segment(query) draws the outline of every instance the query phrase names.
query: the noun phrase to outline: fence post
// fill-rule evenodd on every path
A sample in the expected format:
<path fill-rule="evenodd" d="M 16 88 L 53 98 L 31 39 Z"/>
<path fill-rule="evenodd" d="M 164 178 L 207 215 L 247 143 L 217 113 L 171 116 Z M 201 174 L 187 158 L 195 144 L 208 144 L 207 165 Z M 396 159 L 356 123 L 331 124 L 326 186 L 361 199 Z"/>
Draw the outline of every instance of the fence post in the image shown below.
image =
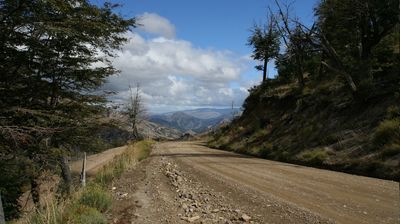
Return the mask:
<path fill-rule="evenodd" d="M 83 164 L 82 165 L 81 179 L 81 183 L 84 188 L 86 185 L 86 152 L 84 152 Z"/>
<path fill-rule="evenodd" d="M 3 208 L 1 197 L 1 193 L 0 196 L 0 224 L 5 224 L 5 214 Z"/>

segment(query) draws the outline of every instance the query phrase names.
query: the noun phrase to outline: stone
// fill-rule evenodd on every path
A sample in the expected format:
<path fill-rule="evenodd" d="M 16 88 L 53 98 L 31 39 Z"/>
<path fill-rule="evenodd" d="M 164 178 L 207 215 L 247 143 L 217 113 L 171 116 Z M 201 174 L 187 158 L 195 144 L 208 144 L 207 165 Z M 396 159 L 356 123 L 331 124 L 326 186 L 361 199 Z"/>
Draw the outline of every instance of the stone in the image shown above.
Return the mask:
<path fill-rule="evenodd" d="M 246 222 L 251 220 L 251 217 L 245 214 L 244 213 L 241 217 L 242 220 Z"/>
<path fill-rule="evenodd" d="M 194 222 L 199 219 L 200 219 L 200 216 L 196 215 L 196 216 L 191 217 L 186 220 L 189 222 Z"/>

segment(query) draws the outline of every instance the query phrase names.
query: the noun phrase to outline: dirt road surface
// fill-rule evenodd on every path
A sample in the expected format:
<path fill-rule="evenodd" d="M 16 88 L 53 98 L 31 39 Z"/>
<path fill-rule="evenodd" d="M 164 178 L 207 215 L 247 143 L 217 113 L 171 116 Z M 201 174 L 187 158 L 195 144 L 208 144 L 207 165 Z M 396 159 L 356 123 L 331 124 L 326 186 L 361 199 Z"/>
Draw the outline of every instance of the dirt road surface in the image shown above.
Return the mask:
<path fill-rule="evenodd" d="M 347 224 L 360 223 L 400 223 L 399 186 L 398 182 L 377 179 L 265 160 L 208 148 L 197 142 L 164 142 L 156 145 L 150 157 L 135 168 L 125 173 L 113 186 L 114 204 L 108 215 L 111 223 L 228 223 L 343 223 Z"/>

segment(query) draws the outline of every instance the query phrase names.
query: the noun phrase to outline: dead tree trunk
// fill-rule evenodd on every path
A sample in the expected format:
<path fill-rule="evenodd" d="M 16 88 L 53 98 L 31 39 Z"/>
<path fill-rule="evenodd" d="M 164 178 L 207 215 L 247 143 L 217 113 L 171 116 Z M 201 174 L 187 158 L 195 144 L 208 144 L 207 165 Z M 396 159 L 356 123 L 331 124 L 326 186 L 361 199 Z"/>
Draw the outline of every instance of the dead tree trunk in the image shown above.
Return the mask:
<path fill-rule="evenodd" d="M 344 76 L 347 82 L 347 83 L 353 92 L 357 92 L 357 87 L 353 80 L 351 74 L 347 73 L 339 56 L 326 38 L 324 34 L 320 33 L 323 50 L 325 51 L 325 52 L 334 63 L 335 65 L 334 67 L 323 61 L 321 63 L 326 67 L 334 72 L 338 73 L 343 76 Z"/>
<path fill-rule="evenodd" d="M 64 155 L 61 159 L 60 163 L 61 169 L 61 175 L 63 179 L 64 183 L 63 188 L 62 186 L 63 192 L 65 192 L 68 196 L 71 192 L 71 187 L 72 181 L 70 169 L 68 165 L 68 158 L 65 156 Z"/>
<path fill-rule="evenodd" d="M 40 208 L 40 191 L 38 182 L 36 177 L 31 177 L 30 179 L 30 183 L 31 187 L 30 191 L 32 198 L 33 201 L 36 207 L 36 208 Z"/>

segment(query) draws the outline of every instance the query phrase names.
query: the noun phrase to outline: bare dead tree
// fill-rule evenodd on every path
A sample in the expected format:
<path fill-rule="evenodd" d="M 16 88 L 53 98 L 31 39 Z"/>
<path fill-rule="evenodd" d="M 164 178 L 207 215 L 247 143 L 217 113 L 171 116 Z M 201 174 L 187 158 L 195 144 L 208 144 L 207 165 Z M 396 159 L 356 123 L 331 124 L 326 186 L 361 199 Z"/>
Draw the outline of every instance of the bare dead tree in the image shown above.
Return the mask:
<path fill-rule="evenodd" d="M 128 114 L 128 120 L 130 124 L 132 131 L 132 136 L 134 140 L 137 140 L 142 138 L 138 130 L 138 124 L 143 121 L 144 118 L 146 113 L 145 107 L 144 107 L 141 95 L 140 85 L 138 83 L 133 91 L 132 86 L 129 86 L 130 95 L 130 99 L 127 112 Z"/>
<path fill-rule="evenodd" d="M 321 57 L 321 65 L 322 65 L 333 72 L 343 76 L 353 93 L 357 91 L 357 87 L 350 73 L 346 71 L 345 67 L 341 58 L 338 54 L 335 49 L 328 40 L 324 34 L 315 24 L 310 28 L 309 28 L 303 24 L 296 20 L 295 23 L 301 28 L 302 32 L 307 33 L 305 36 L 307 41 L 316 48 L 322 52 L 323 57 Z M 329 64 L 325 59 L 325 58 L 330 60 Z"/>
<path fill-rule="evenodd" d="M 304 86 L 303 68 L 304 60 L 304 46 L 305 42 L 301 35 L 299 35 L 301 31 L 297 25 L 295 25 L 295 29 L 291 28 L 289 13 L 290 5 L 285 5 L 285 13 L 277 0 L 275 0 L 276 6 L 277 4 L 278 9 L 279 21 L 277 17 L 275 20 L 277 28 L 279 32 L 288 51 L 290 51 L 293 56 L 295 60 L 296 70 L 296 74 L 299 86 L 302 89 Z"/>
<path fill-rule="evenodd" d="M 279 17 L 276 21 L 277 27 L 281 35 L 282 39 L 288 50 L 293 51 L 290 53 L 294 56 L 296 68 L 296 74 L 300 89 L 304 86 L 303 69 L 305 51 L 303 46 L 310 44 L 318 50 L 321 51 L 321 65 L 334 72 L 344 77 L 352 92 L 357 92 L 357 87 L 350 73 L 346 71 L 344 64 L 335 49 L 328 40 L 324 34 L 324 33 L 319 30 L 315 23 L 310 27 L 308 27 L 303 24 L 297 19 L 293 19 L 289 17 L 290 4 L 282 7 L 278 0 L 274 0 L 278 8 L 278 13 Z M 329 63 L 325 60 L 328 59 Z M 290 28 L 294 26 L 294 29 Z"/>

